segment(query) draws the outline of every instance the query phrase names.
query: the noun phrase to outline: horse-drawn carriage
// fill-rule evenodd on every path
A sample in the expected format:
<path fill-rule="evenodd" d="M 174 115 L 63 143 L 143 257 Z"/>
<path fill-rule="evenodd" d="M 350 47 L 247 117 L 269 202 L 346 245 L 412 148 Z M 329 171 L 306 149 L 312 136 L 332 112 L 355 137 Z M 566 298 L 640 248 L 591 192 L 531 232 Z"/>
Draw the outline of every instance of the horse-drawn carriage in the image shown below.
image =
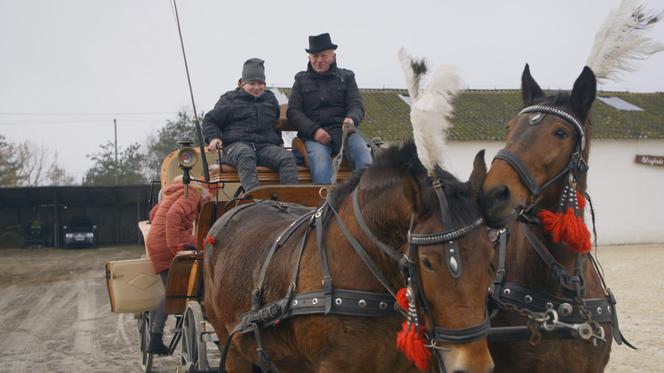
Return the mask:
<path fill-rule="evenodd" d="M 552 178 L 551 188 L 562 193 L 570 176 L 580 178 L 583 153 L 571 159 L 566 152 L 579 151 L 579 142 L 588 141 L 576 116 L 585 118 L 590 104 L 582 98 L 594 95 L 593 78 L 584 71 L 569 99 L 557 98 L 563 107 L 580 105 L 572 120 L 552 103 L 534 107 L 517 115 L 519 122 L 531 123 L 524 130 L 514 125 L 512 131 L 530 132 L 553 125 L 568 135 L 559 138 L 570 146 L 557 147 L 555 161 L 567 176 L 527 175 L 531 160 L 514 160 L 519 149 L 499 152 L 509 168 L 486 173 L 482 151 L 476 158 L 470 180 L 464 184 L 438 166 L 434 156 L 423 162 L 417 159 L 421 150 L 411 141 L 382 150 L 371 167 L 352 175 L 343 169 L 338 176 L 346 181 L 335 187 L 306 184 L 307 170 L 301 169 L 302 186 L 277 185 L 278 175 L 262 169 L 259 173 L 260 187 L 234 197 L 239 181 L 233 169 L 208 163 L 213 200 L 203 205 L 196 222 L 197 250 L 179 253 L 172 262 L 167 285 L 165 292 L 167 313 L 176 315 L 175 333 L 169 347 L 172 354 L 181 341 L 180 371 L 195 372 L 217 371 L 208 361 L 207 346 L 211 343 L 221 349 L 219 371 L 250 372 L 257 367 L 265 371 L 414 371 L 423 370 L 489 372 L 495 360 L 515 370 L 511 360 L 495 353 L 508 350 L 510 356 L 519 356 L 519 350 L 509 350 L 538 335 L 548 339 L 531 348 L 539 358 L 570 349 L 585 349 L 587 354 L 604 356 L 585 366 L 587 371 L 601 370 L 606 363 L 611 330 L 620 342 L 613 297 L 602 285 L 589 254 L 577 255 L 566 261 L 533 243 L 543 236 L 528 237 L 537 254 L 529 259 L 532 263 L 511 263 L 523 242 L 514 240 L 531 229 L 520 225 L 512 229 L 510 241 L 499 239 L 498 259 L 481 215 L 488 216 L 492 225 L 503 225 L 514 217 L 527 222 L 529 211 L 515 217 L 504 190 L 508 184 L 517 192 L 525 185 L 539 185 Z M 193 182 L 203 173 L 195 161 L 201 153 L 186 145 L 163 160 L 162 186 L 184 169 L 184 183 Z M 140 275 L 124 276 L 113 270 L 114 262 L 108 266 L 109 292 L 114 306 L 122 295 L 113 279 L 145 288 L 159 283 L 145 279 L 145 263 Z M 156 306 L 152 298 L 138 309 L 130 307 L 116 311 L 140 311 L 139 325 L 143 368 L 149 372 L 152 358 L 146 351 L 150 307 Z M 541 96 L 527 69 L 524 73 L 524 98 Z M 513 268 L 539 268 L 546 280 L 529 279 Z M 534 360 L 523 366 L 527 370 L 542 370 L 541 362 Z M 551 272 L 559 283 L 550 285 Z M 139 223 L 145 234 L 148 222 Z"/>
<path fill-rule="evenodd" d="M 570 91 L 547 97 L 525 67 L 522 78 L 523 109 L 510 120 L 507 146 L 498 153 L 488 174 L 482 152 L 476 156 L 469 182 L 461 182 L 441 168 L 445 136 L 453 98 L 459 86 L 457 76 L 445 70 L 436 71 L 423 91 L 418 86 L 425 67 L 402 52 L 401 59 L 409 89 L 414 139 L 380 151 L 371 167 L 353 174 L 341 169 L 337 178 L 345 181 L 334 187 L 311 184 L 306 167 L 299 171 L 301 186 L 279 186 L 277 174 L 259 169 L 260 187 L 243 194 L 235 194 L 240 181 L 232 168 L 195 160 L 216 158 L 186 146 L 165 158 L 161 171 L 163 187 L 182 169 L 184 183 L 197 182 L 192 176 L 205 174 L 215 200 L 204 204 L 196 221 L 197 251 L 179 253 L 171 265 L 166 292 L 167 312 L 178 315 L 170 352 L 182 340 L 179 371 L 198 372 L 218 371 L 207 362 L 207 344 L 212 343 L 220 349 L 219 372 L 251 372 L 258 367 L 264 372 L 412 372 L 423 371 L 485 373 L 493 370 L 503 372 L 577 371 L 598 373 L 606 366 L 612 342 L 627 343 L 620 333 L 613 294 L 607 287 L 590 250 L 590 235 L 583 220 L 590 127 L 589 113 L 596 94 L 596 75 L 586 66 Z M 113 279 L 158 293 L 160 282 L 144 273 L 130 277 L 115 273 L 108 265 L 109 292 L 113 306 L 120 300 Z M 144 370 L 149 371 L 151 356 L 144 352 L 152 299 L 138 306 L 128 302 L 124 311 L 142 311 L 139 325 Z M 633 11 L 634 22 L 650 22 Z"/>

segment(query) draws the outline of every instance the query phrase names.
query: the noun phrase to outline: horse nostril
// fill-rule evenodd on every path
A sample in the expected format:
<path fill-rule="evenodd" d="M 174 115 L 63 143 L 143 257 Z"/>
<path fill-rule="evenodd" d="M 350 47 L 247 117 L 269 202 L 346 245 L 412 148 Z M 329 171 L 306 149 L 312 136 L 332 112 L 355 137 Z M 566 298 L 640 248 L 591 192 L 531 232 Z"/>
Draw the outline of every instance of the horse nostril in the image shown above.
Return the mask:
<path fill-rule="evenodd" d="M 453 373 L 467 373 L 467 371 L 465 370 L 456 369 L 458 370 L 454 370 Z"/>

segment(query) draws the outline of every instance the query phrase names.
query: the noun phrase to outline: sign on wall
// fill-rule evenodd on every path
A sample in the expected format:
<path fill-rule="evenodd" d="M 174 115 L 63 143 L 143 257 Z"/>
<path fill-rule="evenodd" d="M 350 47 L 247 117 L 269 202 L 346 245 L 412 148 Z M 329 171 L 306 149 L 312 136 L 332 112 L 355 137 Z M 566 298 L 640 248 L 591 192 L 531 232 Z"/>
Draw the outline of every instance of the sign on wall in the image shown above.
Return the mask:
<path fill-rule="evenodd" d="M 636 155 L 635 158 L 635 163 L 640 164 L 659 167 L 664 167 L 664 156 L 644 155 Z"/>

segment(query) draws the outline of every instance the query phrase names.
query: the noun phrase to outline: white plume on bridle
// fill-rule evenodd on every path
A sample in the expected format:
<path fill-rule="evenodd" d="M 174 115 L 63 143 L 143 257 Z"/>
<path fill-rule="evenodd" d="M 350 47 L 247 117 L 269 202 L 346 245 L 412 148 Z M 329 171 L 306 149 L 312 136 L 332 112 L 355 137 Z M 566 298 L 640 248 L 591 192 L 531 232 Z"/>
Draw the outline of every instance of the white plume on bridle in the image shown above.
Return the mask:
<path fill-rule="evenodd" d="M 446 145 L 447 132 L 452 125 L 450 121 L 453 111 L 453 100 L 460 89 L 461 80 L 454 66 L 441 66 L 430 76 L 425 88 L 420 89 L 420 82 L 426 71 L 426 66 L 423 61 L 415 61 L 405 49 L 401 48 L 399 52 L 399 57 L 405 77 L 411 101 L 411 108 L 410 117 L 413 129 L 413 134 L 419 159 L 431 176 L 436 165 L 443 166 L 443 162 Z"/>
<path fill-rule="evenodd" d="M 638 5 L 636 0 L 623 0 L 619 8 L 611 11 L 597 33 L 593 47 L 586 63 L 593 71 L 600 82 L 619 79 L 623 73 L 635 70 L 633 60 L 645 60 L 651 55 L 664 50 L 664 44 L 653 41 L 645 33 L 655 25 L 661 18 L 663 13 L 646 10 L 644 5 Z"/>

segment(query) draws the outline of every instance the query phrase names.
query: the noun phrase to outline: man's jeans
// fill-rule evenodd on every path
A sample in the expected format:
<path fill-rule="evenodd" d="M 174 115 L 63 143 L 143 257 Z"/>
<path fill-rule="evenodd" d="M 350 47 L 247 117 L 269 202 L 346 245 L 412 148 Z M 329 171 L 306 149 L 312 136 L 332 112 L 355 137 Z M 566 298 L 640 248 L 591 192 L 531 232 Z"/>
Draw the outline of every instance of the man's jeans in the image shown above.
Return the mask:
<path fill-rule="evenodd" d="M 314 141 L 305 141 L 305 146 L 307 153 L 309 167 L 312 177 L 313 184 L 330 184 L 332 175 L 332 165 L 331 146 Z M 346 155 L 353 169 L 360 169 L 368 167 L 372 164 L 371 152 L 369 147 L 362 137 L 355 133 L 351 133 L 346 140 Z"/>
<path fill-rule="evenodd" d="M 282 147 L 272 144 L 252 144 L 240 142 L 236 142 L 224 147 L 224 161 L 235 166 L 237 171 L 242 185 L 245 191 L 249 191 L 259 185 L 256 169 L 256 166 L 264 166 L 279 172 L 280 184 L 298 184 L 297 169 L 296 161 L 294 155 L 289 151 Z"/>

